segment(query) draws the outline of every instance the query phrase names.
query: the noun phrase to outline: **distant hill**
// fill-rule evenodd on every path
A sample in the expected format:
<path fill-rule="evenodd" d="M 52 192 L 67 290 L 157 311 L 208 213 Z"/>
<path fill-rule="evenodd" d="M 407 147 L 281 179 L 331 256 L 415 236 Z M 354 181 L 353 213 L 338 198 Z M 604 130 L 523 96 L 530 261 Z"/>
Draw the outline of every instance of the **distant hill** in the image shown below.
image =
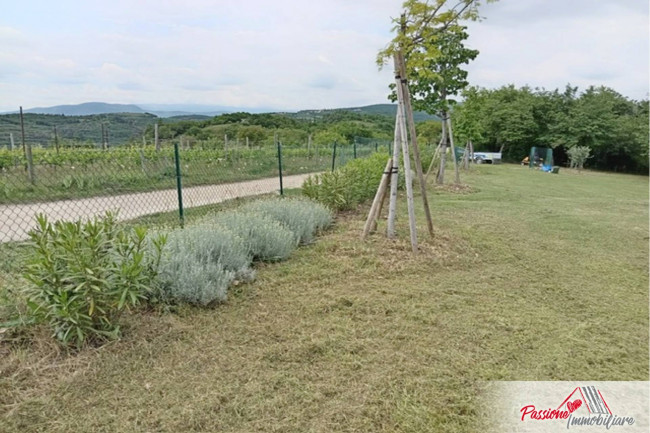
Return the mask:
<path fill-rule="evenodd" d="M 208 106 L 175 104 L 142 105 L 130 104 L 115 104 L 99 102 L 89 102 L 80 104 L 68 105 L 60 105 L 48 107 L 37 107 L 22 110 L 24 113 L 45 114 L 72 116 L 80 116 L 104 114 L 119 113 L 149 113 L 162 118 L 166 118 L 178 116 L 187 116 L 198 115 L 211 117 L 228 112 L 237 111 L 242 111 L 235 107 Z M 1 114 L 14 114 L 18 111 L 13 111 Z"/>
<path fill-rule="evenodd" d="M 78 116 L 102 114 L 117 113 L 145 113 L 145 110 L 136 105 L 130 104 L 113 104 L 98 102 L 89 102 L 85 103 L 72 105 L 61 105 L 49 107 L 37 107 L 24 110 L 24 113 L 46 114 L 50 114 L 72 116 Z"/>
<path fill-rule="evenodd" d="M 397 104 L 375 104 L 366 106 L 335 109 L 311 110 L 303 110 L 296 113 L 296 117 L 301 118 L 315 118 L 322 117 L 323 113 L 340 110 L 370 115 L 377 115 L 395 118 L 397 111 Z M 414 112 L 414 121 L 419 122 L 429 120 L 440 120 L 439 117 L 430 115 L 424 112 Z"/>
<path fill-rule="evenodd" d="M 60 105 L 49 107 L 40 107 L 25 109 L 24 113 L 49 114 L 71 116 L 80 116 L 119 113 L 149 113 L 162 118 L 172 118 L 180 120 L 200 120 L 222 114 L 237 112 L 287 114 L 294 118 L 315 119 L 322 117 L 323 113 L 340 110 L 353 112 L 362 114 L 395 117 L 397 108 L 397 104 L 377 104 L 365 106 L 331 109 L 317 109 L 303 110 L 296 112 L 280 112 L 276 110 L 259 108 L 255 109 L 228 106 L 185 104 L 114 104 L 99 102 L 90 102 L 74 105 Z M 416 122 L 434 119 L 439 120 L 438 116 L 433 116 L 423 112 L 414 112 L 414 118 Z M 12 112 L 3 114 L 13 114 L 17 112 Z"/>
<path fill-rule="evenodd" d="M 215 116 L 204 115 L 194 114 L 184 114 L 180 115 L 176 115 L 168 117 L 168 120 L 172 121 L 176 120 L 178 121 L 185 120 L 189 120 L 200 121 L 210 119 Z"/>

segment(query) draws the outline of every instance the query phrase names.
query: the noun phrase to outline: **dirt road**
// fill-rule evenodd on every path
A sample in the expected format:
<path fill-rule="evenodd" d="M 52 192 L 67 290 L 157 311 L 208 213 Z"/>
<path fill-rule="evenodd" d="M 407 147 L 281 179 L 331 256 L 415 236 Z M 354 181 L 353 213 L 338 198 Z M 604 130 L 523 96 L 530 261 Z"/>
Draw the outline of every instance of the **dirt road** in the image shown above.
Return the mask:
<path fill-rule="evenodd" d="M 89 198 L 17 205 L 0 205 L 0 243 L 28 239 L 27 233 L 35 224 L 35 214 L 44 213 L 53 221 L 63 219 L 72 220 L 100 215 L 110 210 L 119 210 L 119 217 L 123 220 L 132 219 L 140 216 L 162 212 L 178 210 L 178 200 L 176 188 L 149 192 Z M 187 208 L 212 204 L 235 198 L 270 193 L 279 190 L 279 182 L 277 177 L 225 184 L 200 186 L 183 188 L 183 206 Z M 285 176 L 283 182 L 285 188 L 298 188 L 309 174 Z"/>

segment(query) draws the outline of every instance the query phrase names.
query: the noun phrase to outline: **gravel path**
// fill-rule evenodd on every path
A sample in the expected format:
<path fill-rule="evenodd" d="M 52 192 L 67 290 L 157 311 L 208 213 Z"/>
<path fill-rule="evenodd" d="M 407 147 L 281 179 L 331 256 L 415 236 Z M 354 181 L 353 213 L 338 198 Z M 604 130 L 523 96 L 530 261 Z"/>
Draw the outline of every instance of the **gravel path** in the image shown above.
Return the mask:
<path fill-rule="evenodd" d="M 110 210 L 119 210 L 120 219 L 125 220 L 156 213 L 178 210 L 177 189 L 169 189 L 157 191 L 51 202 L 36 203 L 20 205 L 0 205 L 0 242 L 5 242 L 23 240 L 28 238 L 27 232 L 34 226 L 36 213 L 44 213 L 52 220 L 73 220 L 100 215 Z M 225 184 L 200 186 L 183 188 L 183 206 L 187 208 L 212 204 L 235 198 L 269 193 L 279 191 L 279 182 L 277 177 Z M 285 188 L 299 187 L 309 174 L 303 174 L 283 177 L 283 184 Z"/>

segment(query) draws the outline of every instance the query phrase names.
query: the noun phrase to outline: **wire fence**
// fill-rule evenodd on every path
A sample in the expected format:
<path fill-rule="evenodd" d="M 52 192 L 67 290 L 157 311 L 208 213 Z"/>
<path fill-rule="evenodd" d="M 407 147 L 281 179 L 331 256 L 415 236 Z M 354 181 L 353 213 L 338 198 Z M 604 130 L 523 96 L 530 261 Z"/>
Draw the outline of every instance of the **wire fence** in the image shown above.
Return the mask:
<path fill-rule="evenodd" d="M 157 148 L 153 146 L 124 146 L 105 149 L 91 148 L 50 148 L 26 146 L 0 150 L 0 242 L 20 241 L 28 238 L 28 232 L 35 226 L 35 216 L 40 213 L 47 215 L 51 220 L 72 220 L 88 218 L 110 211 L 117 211 L 120 219 L 127 220 L 158 213 L 172 212 L 175 223 L 181 225 L 187 217 L 184 210 L 218 203 L 235 198 L 270 193 L 282 193 L 284 189 L 299 187 L 308 175 L 338 168 L 352 159 L 365 157 L 375 152 L 389 152 L 391 143 L 377 140 L 355 139 L 353 144 L 310 145 L 283 145 L 280 141 L 276 145 L 255 147 L 233 146 L 226 149 L 205 148 L 182 140 L 164 142 Z"/>

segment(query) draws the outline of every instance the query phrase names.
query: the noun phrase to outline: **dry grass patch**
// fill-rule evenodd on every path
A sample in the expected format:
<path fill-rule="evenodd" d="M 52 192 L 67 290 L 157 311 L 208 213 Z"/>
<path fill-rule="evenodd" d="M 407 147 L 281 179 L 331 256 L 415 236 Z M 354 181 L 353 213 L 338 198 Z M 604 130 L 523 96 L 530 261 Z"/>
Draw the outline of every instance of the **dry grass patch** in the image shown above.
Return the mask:
<path fill-rule="evenodd" d="M 466 182 L 482 187 L 473 194 L 438 193 L 432 200 L 437 237 L 427 240 L 423 224 L 420 231 L 422 254 L 411 256 L 405 206 L 400 207 L 399 240 L 389 241 L 379 234 L 361 243 L 362 214 L 348 214 L 339 220 L 333 230 L 283 263 L 260 266 L 256 282 L 238 286 L 225 304 L 213 309 L 182 307 L 173 314 L 161 312 L 130 316 L 124 340 L 70 357 L 36 345 L 20 347 L 0 345 L 1 391 L 12 389 L 0 407 L 0 431 L 67 431 L 380 432 L 465 432 L 482 430 L 477 404 L 484 380 L 648 380 L 648 322 L 647 179 L 627 176 L 540 176 L 505 165 L 475 169 Z M 531 199 L 530 189 L 543 192 Z M 616 207 L 605 206 L 616 199 Z"/>

